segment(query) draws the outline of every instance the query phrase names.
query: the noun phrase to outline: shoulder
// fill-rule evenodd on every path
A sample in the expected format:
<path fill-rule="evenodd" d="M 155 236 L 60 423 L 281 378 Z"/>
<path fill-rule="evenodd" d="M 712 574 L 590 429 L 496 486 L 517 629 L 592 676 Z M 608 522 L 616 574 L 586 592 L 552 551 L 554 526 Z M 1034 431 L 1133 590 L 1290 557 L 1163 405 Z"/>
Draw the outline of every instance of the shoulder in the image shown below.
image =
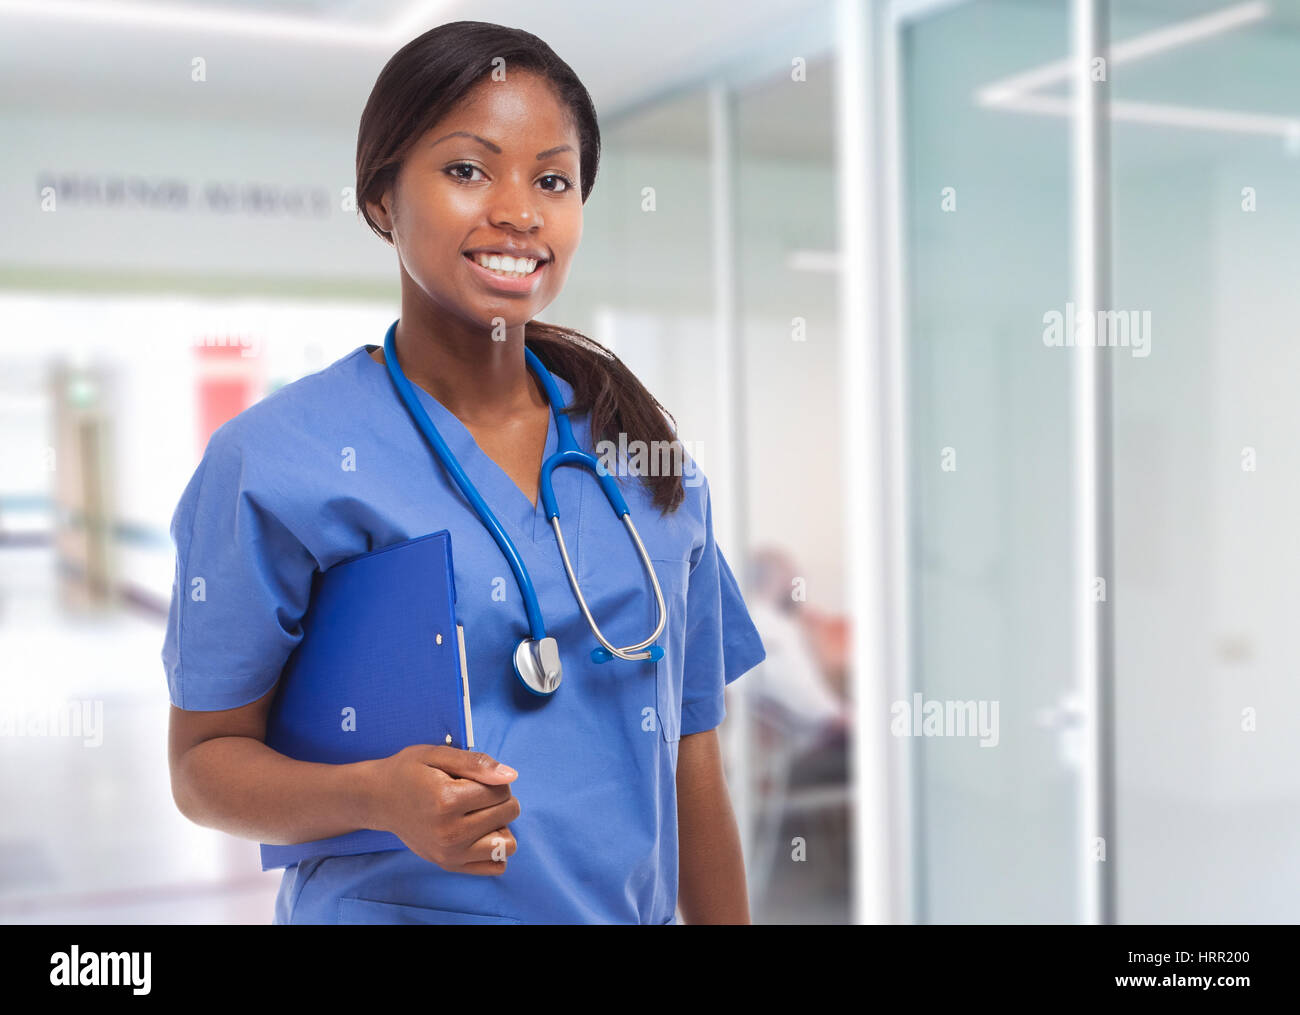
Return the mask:
<path fill-rule="evenodd" d="M 376 366 L 363 345 L 327 366 L 281 386 L 225 422 L 212 433 L 205 456 L 237 457 L 246 462 L 260 460 L 282 464 L 293 457 L 294 450 L 318 440 L 329 421 L 360 400 L 372 379 L 367 368 Z"/>
<path fill-rule="evenodd" d="M 211 434 L 197 466 L 179 502 L 176 517 L 228 511 L 233 501 L 247 501 L 258 509 L 282 516 L 295 513 L 295 506 L 317 502 L 332 470 L 321 469 L 318 464 L 327 459 L 337 461 L 342 449 L 372 425 L 373 412 L 361 408 L 375 382 L 375 375 L 365 369 L 369 356 L 362 346 L 325 367 L 284 385 L 220 425 Z M 372 360 L 367 365 L 381 370 Z"/>

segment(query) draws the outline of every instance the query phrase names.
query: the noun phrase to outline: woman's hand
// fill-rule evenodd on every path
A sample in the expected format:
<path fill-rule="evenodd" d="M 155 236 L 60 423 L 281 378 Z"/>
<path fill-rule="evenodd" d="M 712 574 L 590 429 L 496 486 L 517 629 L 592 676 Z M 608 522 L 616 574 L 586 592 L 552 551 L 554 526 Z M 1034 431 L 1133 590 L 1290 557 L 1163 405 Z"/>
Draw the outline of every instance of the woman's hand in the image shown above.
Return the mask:
<path fill-rule="evenodd" d="M 512 770 L 501 771 L 496 760 L 483 753 L 433 745 L 415 745 L 374 763 L 375 827 L 396 834 L 415 854 L 450 872 L 498 876 L 506 870 L 506 858 L 515 852 L 518 844 L 506 826 L 518 816 L 521 810 L 508 785 L 518 774 Z"/>

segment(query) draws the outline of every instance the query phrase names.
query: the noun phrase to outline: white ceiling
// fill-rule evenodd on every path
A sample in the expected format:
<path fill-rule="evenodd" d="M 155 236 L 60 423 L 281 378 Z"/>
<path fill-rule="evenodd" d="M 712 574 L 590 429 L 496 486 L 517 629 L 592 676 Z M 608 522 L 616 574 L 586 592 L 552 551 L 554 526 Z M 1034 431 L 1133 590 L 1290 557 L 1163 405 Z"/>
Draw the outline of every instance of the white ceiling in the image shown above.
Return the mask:
<path fill-rule="evenodd" d="M 240 10 L 258 13 L 299 15 L 318 18 L 376 24 L 388 20 L 392 15 L 412 6 L 411 0 L 142 0 L 142 5 L 164 8 L 174 8 Z"/>
<path fill-rule="evenodd" d="M 488 21 L 525 29 L 544 39 L 582 77 L 603 116 L 691 78 L 720 62 L 741 59 L 754 45 L 769 45 L 784 32 L 795 38 L 829 9 L 826 0 L 657 0 L 652 6 L 625 0 L 277 0 L 0 0 L 0 105 L 32 110 L 235 119 L 336 126 L 355 122 L 382 65 L 404 42 L 438 23 L 459 19 Z M 190 70 L 193 57 L 205 58 L 207 81 L 193 84 Z"/>
<path fill-rule="evenodd" d="M 143 0 L 144 4 L 161 8 L 217 9 L 238 10 L 260 13 L 288 14 L 355 22 L 377 24 L 388 20 L 395 14 L 414 5 L 410 0 Z"/>
<path fill-rule="evenodd" d="M 537 33 L 574 67 L 595 98 L 604 128 L 613 128 L 612 116 L 700 77 L 719 64 L 753 64 L 756 47 L 777 67 L 775 76 L 751 80 L 741 93 L 738 123 L 743 150 L 828 161 L 833 155 L 832 63 L 825 59 L 832 33 L 830 0 L 659 0 L 651 7 L 636 0 L 237 0 L 0 0 L 0 104 L 24 111 L 267 123 L 352 130 L 380 67 L 402 43 L 437 23 L 464 18 L 510 25 Z M 1123 77 L 1123 97 L 1151 100 L 1182 99 L 1211 107 L 1297 115 L 1296 69 L 1268 63 L 1295 52 L 1288 41 L 1300 28 L 1300 0 L 1270 0 L 1268 19 L 1234 33 L 1133 66 Z M 635 140 L 701 151 L 709 144 L 706 98 L 697 91 L 676 102 L 661 103 L 636 118 Z M 1120 38 L 1137 30 L 1131 22 L 1164 26 L 1238 0 L 1113 0 L 1113 18 Z M 808 59 L 807 85 L 792 90 L 780 68 L 796 55 Z M 936 8 L 937 19 L 975 12 L 983 0 Z M 190 80 L 191 60 L 198 55 L 206 60 L 207 80 L 198 86 Z M 1028 6 L 1046 3 L 1065 12 L 1067 0 L 1019 0 Z M 1046 62 L 1064 53 L 1042 53 Z"/>

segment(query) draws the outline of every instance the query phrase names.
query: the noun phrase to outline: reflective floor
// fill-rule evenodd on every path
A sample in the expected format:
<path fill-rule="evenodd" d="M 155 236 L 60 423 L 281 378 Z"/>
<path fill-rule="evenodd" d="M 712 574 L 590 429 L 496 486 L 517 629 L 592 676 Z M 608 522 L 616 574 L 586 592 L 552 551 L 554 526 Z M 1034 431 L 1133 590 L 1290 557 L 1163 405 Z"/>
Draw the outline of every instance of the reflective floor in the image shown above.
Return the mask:
<path fill-rule="evenodd" d="M 29 725 L 37 716 L 53 716 L 70 703 L 81 703 L 80 736 L 63 735 L 51 720 L 45 736 L 31 735 L 32 726 L 17 722 L 0 740 L 0 814 L 0 923 L 270 923 L 279 874 L 260 871 L 256 844 L 197 827 L 182 816 L 172 802 L 166 757 L 167 695 L 160 657 L 162 623 L 125 610 L 102 616 L 71 617 L 59 608 L 52 551 L 42 548 L 0 549 L 0 638 L 5 666 L 0 675 L 0 702 Z"/>

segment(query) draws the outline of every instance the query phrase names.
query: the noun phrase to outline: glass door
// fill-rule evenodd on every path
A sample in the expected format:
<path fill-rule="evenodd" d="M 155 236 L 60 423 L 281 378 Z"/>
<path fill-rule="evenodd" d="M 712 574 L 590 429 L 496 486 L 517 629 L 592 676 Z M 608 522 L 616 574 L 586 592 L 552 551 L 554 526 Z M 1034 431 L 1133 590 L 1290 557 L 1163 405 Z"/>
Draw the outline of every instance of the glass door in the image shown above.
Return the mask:
<path fill-rule="evenodd" d="M 1070 120 L 1034 109 L 1033 78 L 1071 53 L 1069 4 L 990 1 L 938 6 L 899 27 L 899 132 L 904 200 L 902 223 L 909 487 L 912 689 L 910 700 L 896 702 L 891 732 L 910 741 L 913 772 L 916 920 L 929 923 L 1073 922 L 1086 918 L 1081 894 L 1087 833 L 1078 819 L 1088 756 L 1080 741 L 1073 626 L 1077 581 L 1073 558 L 1072 351 L 1044 343 L 1045 322 L 1072 300 Z"/>

